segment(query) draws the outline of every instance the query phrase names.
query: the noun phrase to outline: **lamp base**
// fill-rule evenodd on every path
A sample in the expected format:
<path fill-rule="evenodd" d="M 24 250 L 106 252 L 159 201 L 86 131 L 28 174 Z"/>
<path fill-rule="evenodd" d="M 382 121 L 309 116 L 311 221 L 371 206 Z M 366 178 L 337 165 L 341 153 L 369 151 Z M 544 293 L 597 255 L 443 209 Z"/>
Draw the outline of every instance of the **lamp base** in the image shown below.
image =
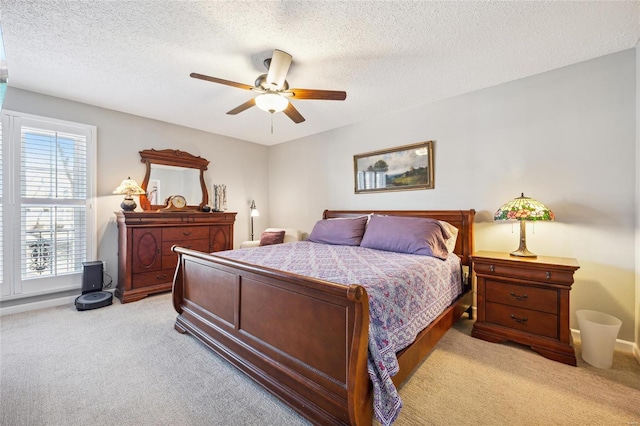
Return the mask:
<path fill-rule="evenodd" d="M 525 249 L 520 248 L 517 250 L 510 253 L 511 257 L 512 256 L 535 258 L 537 257 L 537 255 L 531 252 L 525 247 L 523 248 Z"/>
<path fill-rule="evenodd" d="M 122 205 L 120 205 L 123 211 L 134 211 L 137 206 L 134 199 L 132 198 L 125 198 L 121 204 Z"/>
<path fill-rule="evenodd" d="M 520 220 L 520 243 L 518 249 L 510 253 L 510 255 L 515 256 L 521 257 L 536 258 L 537 255 L 529 251 L 526 246 L 526 229 L 525 220 Z"/>

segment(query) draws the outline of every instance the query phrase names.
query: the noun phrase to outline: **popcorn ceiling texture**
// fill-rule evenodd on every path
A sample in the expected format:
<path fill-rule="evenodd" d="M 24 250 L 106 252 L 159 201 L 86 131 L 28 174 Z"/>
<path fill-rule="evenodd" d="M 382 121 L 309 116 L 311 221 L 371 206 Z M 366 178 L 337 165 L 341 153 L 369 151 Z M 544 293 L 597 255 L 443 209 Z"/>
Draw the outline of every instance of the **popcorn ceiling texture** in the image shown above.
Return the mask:
<path fill-rule="evenodd" d="M 10 86 L 95 105 L 267 145 L 271 145 L 377 117 L 400 110 L 539 73 L 634 47 L 640 37 L 640 2 L 387 2 L 377 1 L 345 2 L 281 2 L 145 1 L 44 1 L 0 0 L 0 21 L 3 31 Z M 254 107 L 234 117 L 225 113 L 251 98 L 255 93 L 190 78 L 191 71 L 251 85 L 258 75 L 266 72 L 262 63 L 278 47 L 294 57 L 287 79 L 292 88 L 346 90 L 347 101 L 293 101 L 307 121 L 296 125 L 282 113 L 273 115 L 275 134 L 270 134 L 270 115 Z"/>

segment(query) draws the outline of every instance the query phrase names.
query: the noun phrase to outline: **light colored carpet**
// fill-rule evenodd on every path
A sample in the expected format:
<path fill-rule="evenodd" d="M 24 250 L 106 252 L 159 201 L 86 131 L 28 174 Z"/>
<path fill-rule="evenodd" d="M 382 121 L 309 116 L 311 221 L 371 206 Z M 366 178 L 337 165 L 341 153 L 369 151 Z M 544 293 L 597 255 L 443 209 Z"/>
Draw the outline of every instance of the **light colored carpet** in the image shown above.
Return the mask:
<path fill-rule="evenodd" d="M 170 293 L 123 305 L 116 300 L 112 306 L 78 313 L 72 305 L 0 317 L 0 425 L 306 425 L 306 421 L 190 336 L 177 333 L 173 327 L 176 314 L 171 305 Z M 640 423 L 640 364 L 629 354 L 615 353 L 613 369 L 597 369 L 579 359 L 577 368 L 554 362 L 518 345 L 489 343 L 470 337 L 471 321 L 462 318 L 444 337 L 431 354 L 400 390 L 405 405 L 396 425 L 635 425 Z"/>

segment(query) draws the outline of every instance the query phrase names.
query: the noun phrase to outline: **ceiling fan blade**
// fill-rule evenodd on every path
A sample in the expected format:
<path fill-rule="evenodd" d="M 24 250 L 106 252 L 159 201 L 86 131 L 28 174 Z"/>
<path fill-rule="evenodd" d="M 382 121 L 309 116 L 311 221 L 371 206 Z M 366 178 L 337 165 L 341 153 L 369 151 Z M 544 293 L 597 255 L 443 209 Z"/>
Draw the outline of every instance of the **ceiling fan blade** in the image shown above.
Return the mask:
<path fill-rule="evenodd" d="M 275 49 L 270 62 L 266 83 L 275 85 L 276 90 L 281 89 L 284 83 L 290 66 L 292 61 L 292 56 L 285 52 Z"/>
<path fill-rule="evenodd" d="M 249 108 L 255 106 L 255 98 L 252 98 L 252 99 L 227 112 L 227 114 L 231 115 L 235 115 L 239 113 L 244 111 Z"/>
<path fill-rule="evenodd" d="M 293 121 L 297 124 L 298 124 L 305 121 L 305 119 L 298 111 L 293 105 L 290 101 L 287 107 L 283 112 Z"/>
<path fill-rule="evenodd" d="M 253 86 L 244 84 L 218 78 L 204 75 L 196 73 L 190 73 L 190 77 L 203 80 L 221 84 L 230 86 L 247 90 L 251 90 L 256 88 Z"/>
<path fill-rule="evenodd" d="M 295 99 L 299 99 L 303 100 L 305 99 L 328 100 L 337 100 L 341 101 L 346 99 L 347 94 L 343 91 L 320 90 L 308 89 L 297 89 L 290 89 L 285 93 L 291 93 Z"/>

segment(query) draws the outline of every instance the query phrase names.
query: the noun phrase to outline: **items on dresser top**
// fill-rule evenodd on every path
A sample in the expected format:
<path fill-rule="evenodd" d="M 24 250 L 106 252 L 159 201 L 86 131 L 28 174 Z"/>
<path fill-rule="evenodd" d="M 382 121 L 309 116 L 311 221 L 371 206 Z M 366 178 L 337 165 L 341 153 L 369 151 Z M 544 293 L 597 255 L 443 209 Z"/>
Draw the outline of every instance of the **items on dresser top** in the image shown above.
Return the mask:
<path fill-rule="evenodd" d="M 192 211 L 190 212 L 116 212 L 118 227 L 118 284 L 115 294 L 124 303 L 141 299 L 150 294 L 171 290 L 174 274 L 176 269 L 178 256 L 170 250 L 173 245 L 205 252 L 213 252 L 233 249 L 233 229 L 236 213 L 205 213 Z"/>
<path fill-rule="evenodd" d="M 507 253 L 482 251 L 472 254 L 473 270 L 477 279 L 477 320 L 473 327 L 472 336 L 492 342 L 503 342 L 507 340 L 530 346 L 533 350 L 548 358 L 571 365 L 576 365 L 575 352 L 571 344 L 569 320 L 569 299 L 571 287 L 574 281 L 574 272 L 580 267 L 575 259 L 539 256 L 535 258 L 514 257 Z"/>

